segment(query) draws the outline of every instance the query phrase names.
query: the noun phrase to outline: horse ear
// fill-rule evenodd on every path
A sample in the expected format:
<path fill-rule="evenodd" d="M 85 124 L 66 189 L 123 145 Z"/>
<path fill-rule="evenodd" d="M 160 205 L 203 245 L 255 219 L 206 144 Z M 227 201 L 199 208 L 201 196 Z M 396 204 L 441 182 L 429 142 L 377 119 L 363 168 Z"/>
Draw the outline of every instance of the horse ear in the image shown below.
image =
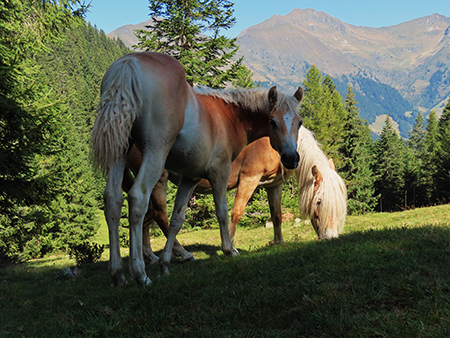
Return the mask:
<path fill-rule="evenodd" d="M 300 103 L 302 101 L 304 93 L 302 87 L 299 87 L 294 94 L 294 96 L 298 101 Z"/>
<path fill-rule="evenodd" d="M 319 186 L 322 181 L 323 177 L 321 172 L 318 169 L 316 165 L 315 164 L 312 168 L 312 174 L 315 180 L 314 185 L 314 193 L 318 190 Z"/>
<path fill-rule="evenodd" d="M 269 91 L 268 97 L 269 101 L 269 103 L 272 109 L 274 107 L 278 99 L 277 87 L 275 86 L 273 86 Z"/>
<path fill-rule="evenodd" d="M 336 171 L 335 165 L 333 159 L 331 158 L 329 158 L 328 162 L 331 169 L 335 171 Z"/>

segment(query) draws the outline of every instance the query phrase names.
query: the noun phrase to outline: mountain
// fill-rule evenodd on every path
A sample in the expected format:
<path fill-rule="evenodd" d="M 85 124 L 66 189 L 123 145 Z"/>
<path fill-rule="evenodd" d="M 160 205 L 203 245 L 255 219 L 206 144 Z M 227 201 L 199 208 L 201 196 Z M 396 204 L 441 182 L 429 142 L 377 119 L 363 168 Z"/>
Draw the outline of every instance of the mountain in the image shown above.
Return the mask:
<path fill-rule="evenodd" d="M 107 36 L 114 39 L 114 38 L 118 38 L 122 40 L 127 47 L 132 48 L 133 45 L 137 45 L 139 41 L 139 39 L 135 36 L 134 31 L 138 29 L 145 29 L 145 27 L 151 25 L 151 24 L 153 20 L 151 18 L 146 21 L 135 25 L 130 24 L 128 25 L 122 26 L 107 34 Z"/>
<path fill-rule="evenodd" d="M 450 93 L 450 18 L 436 14 L 388 27 L 377 28 L 354 26 L 343 22 L 323 12 L 319 12 L 312 9 L 296 9 L 284 16 L 275 15 L 261 23 L 243 30 L 239 35 L 240 55 L 244 55 L 246 65 L 253 71 L 255 80 L 263 83 L 278 84 L 282 89 L 292 91 L 302 82 L 306 70 L 312 64 L 335 80 L 342 95 L 345 95 L 348 84 L 352 84 L 361 108 L 361 115 L 371 123 L 375 122 L 377 116 L 388 114 L 399 124 L 401 133 L 405 138 L 419 111 L 426 113 L 432 109 L 440 109 L 446 102 Z"/>
<path fill-rule="evenodd" d="M 295 9 L 285 16 L 275 15 L 257 25 L 249 27 L 239 34 L 238 41 L 240 45 L 239 56 L 245 56 L 245 63 L 253 72 L 255 81 L 260 81 L 262 86 L 277 85 L 283 90 L 294 92 L 304 79 L 305 71 L 313 64 L 324 73 L 332 76 L 342 96 L 345 96 L 349 83 L 353 87 L 362 117 L 368 120 L 375 131 L 381 116 L 388 115 L 398 124 L 402 136 L 406 137 L 419 111 L 426 115 L 433 108 L 439 113 L 447 101 L 450 94 L 450 18 L 435 14 L 388 27 L 374 28 L 347 24 L 323 12 L 319 12 L 312 9 Z M 121 38 L 129 46 L 138 43 L 132 31 L 149 24 L 151 19 L 138 25 L 123 26 L 107 35 Z"/>

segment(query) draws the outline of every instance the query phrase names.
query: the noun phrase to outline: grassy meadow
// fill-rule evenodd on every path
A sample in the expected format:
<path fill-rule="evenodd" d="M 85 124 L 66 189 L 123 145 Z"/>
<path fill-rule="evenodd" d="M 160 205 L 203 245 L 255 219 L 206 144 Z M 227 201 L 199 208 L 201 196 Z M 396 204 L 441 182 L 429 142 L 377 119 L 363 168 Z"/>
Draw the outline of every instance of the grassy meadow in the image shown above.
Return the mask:
<path fill-rule="evenodd" d="M 237 228 L 236 245 L 241 254 L 237 257 L 227 258 L 221 253 L 219 229 L 186 231 L 177 238 L 197 258 L 196 262 L 182 264 L 172 261 L 170 277 L 158 277 L 158 266 L 147 266 L 147 272 L 153 283 L 148 287 L 141 287 L 131 280 L 124 288 L 113 288 L 107 271 L 108 249 L 104 253 L 101 262 L 80 266 L 81 276 L 75 279 L 65 279 L 61 269 L 75 266 L 75 262 L 65 255 L 58 255 L 0 268 L 0 337 L 279 337 L 450 337 L 450 204 L 395 213 L 377 213 L 361 216 L 349 216 L 344 233 L 336 240 L 318 241 L 310 224 L 288 221 L 284 223 L 283 232 L 286 244 L 272 246 L 273 230 L 260 226 Z M 104 223 L 96 239 L 96 243 L 107 244 L 107 229 Z M 165 238 L 155 238 L 151 243 L 156 253 L 163 248 Z M 123 248 L 126 266 L 128 252 Z"/>

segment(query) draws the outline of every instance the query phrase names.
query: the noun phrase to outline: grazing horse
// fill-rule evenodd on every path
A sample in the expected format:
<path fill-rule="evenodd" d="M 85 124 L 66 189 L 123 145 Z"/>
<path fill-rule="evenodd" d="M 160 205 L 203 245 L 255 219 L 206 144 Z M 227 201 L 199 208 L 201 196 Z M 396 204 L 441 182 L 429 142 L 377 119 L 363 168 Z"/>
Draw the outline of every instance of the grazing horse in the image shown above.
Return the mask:
<path fill-rule="evenodd" d="M 170 260 L 175 239 L 184 221 L 187 203 L 196 185 L 204 178 L 211 183 L 221 235 L 222 251 L 229 256 L 239 254 L 230 239 L 228 229 L 228 208 L 226 198 L 226 190 L 232 162 L 246 145 L 262 137 L 269 136 L 272 147 L 280 154 L 283 165 L 291 169 L 298 167 L 299 157 L 296 148 L 298 133 L 302 121 L 297 109 L 304 92 L 299 88 L 293 96 L 279 95 L 275 86 L 268 91 L 260 89 L 251 90 L 215 91 L 197 94 L 187 82 L 183 67 L 176 59 L 161 53 L 142 52 L 130 54 L 114 62 L 105 73 L 101 86 L 101 100 L 91 137 L 94 162 L 108 175 L 104 194 L 105 206 L 105 216 L 109 229 L 110 250 L 109 271 L 115 285 L 122 285 L 126 282 L 123 272 L 118 232 L 121 209 L 123 203 L 122 184 L 126 167 L 126 156 L 133 143 L 143 155 L 141 166 L 128 193 L 130 233 L 130 274 L 139 284 L 148 285 L 151 281 L 146 275 L 142 244 L 142 230 L 143 220 L 148 208 L 150 196 L 164 169 L 178 173 L 180 178 L 166 243 L 160 262 L 161 274 L 168 274 Z"/>
<path fill-rule="evenodd" d="M 274 243 L 278 244 L 284 242 L 281 229 L 282 219 L 281 201 L 282 187 L 283 183 L 293 174 L 297 178 L 301 213 L 310 219 L 314 229 L 319 239 L 327 239 L 337 237 L 343 229 L 347 211 L 347 193 L 345 183 L 335 170 L 333 161 L 328 159 L 321 149 L 312 132 L 302 126 L 298 133 L 297 150 L 300 156 L 300 165 L 294 170 L 286 169 L 280 161 L 279 155 L 273 150 L 267 137 L 259 139 L 245 147 L 231 165 L 231 173 L 227 188 L 229 190 L 237 188 L 235 200 L 231 215 L 231 221 L 229 225 L 230 238 L 233 241 L 236 228 L 244 212 L 247 203 L 257 186 L 264 187 L 267 191 L 272 221 L 274 225 Z M 168 222 L 166 210 L 166 190 L 168 175 L 166 171 L 152 194 L 152 205 L 154 210 L 149 209 L 144 221 L 144 256 L 152 262 L 156 262 L 159 258 L 153 254 L 150 244 L 149 227 L 153 218 L 166 235 L 168 228 Z M 134 147 L 127 157 L 127 165 L 134 173 L 138 172 L 142 156 Z M 178 243 L 174 254 L 181 257 L 183 261 L 192 259 L 192 255 Z M 206 194 L 211 193 L 211 186 L 207 180 L 202 180 L 195 189 L 196 192 Z M 174 183 L 178 183 L 178 178 L 171 173 L 170 178 Z M 124 186 L 125 191 L 130 189 Z"/>

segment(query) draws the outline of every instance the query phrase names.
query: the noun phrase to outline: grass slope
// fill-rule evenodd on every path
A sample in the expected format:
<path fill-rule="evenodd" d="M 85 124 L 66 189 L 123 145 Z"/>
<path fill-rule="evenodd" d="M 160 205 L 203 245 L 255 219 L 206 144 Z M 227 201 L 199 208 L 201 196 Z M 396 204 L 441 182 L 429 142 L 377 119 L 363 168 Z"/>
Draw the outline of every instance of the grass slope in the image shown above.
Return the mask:
<path fill-rule="evenodd" d="M 229 258 L 220 253 L 219 230 L 185 232 L 178 238 L 197 258 L 196 262 L 188 264 L 171 263 L 171 276 L 158 278 L 158 266 L 150 266 L 147 270 L 154 283 L 149 287 L 139 287 L 132 280 L 125 288 L 111 288 L 107 268 L 107 253 L 101 262 L 82 266 L 82 277 L 72 280 L 58 278 L 61 268 L 74 265 L 67 257 L 57 256 L 0 269 L 0 337 L 11 337 L 221 337 L 450 337 L 450 205 L 446 205 L 396 213 L 373 214 L 348 218 L 345 232 L 339 239 L 328 241 L 317 241 L 310 225 L 288 223 L 284 225 L 285 245 L 266 245 L 273 238 L 272 229 L 256 228 L 237 229 L 237 246 L 241 253 L 239 257 Z M 160 250 L 165 242 L 161 237 L 152 242 L 155 251 Z"/>

